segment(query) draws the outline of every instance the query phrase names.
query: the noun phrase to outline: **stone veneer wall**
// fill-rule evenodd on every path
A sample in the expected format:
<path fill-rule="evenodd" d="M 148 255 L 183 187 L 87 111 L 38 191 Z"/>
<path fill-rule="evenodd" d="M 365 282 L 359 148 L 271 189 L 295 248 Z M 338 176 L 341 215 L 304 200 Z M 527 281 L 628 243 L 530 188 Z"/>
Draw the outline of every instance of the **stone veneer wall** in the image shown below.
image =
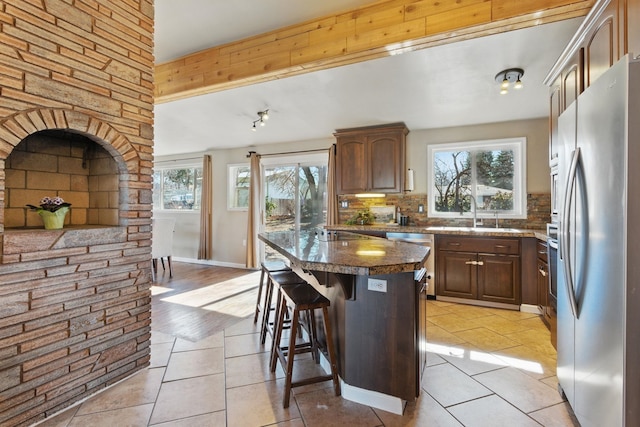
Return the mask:
<path fill-rule="evenodd" d="M 0 426 L 30 425 L 132 374 L 149 364 L 150 313 L 150 233 L 152 198 L 153 132 L 153 0 L 2 0 L 0 4 L 0 210 Z M 7 195 L 9 177 L 6 168 L 7 159 L 26 137 L 43 130 L 67 130 L 86 136 L 104 148 L 116 164 L 118 191 L 110 193 L 119 200 L 113 225 L 78 225 L 62 230 L 45 230 L 38 228 L 8 229 L 7 225 L 15 225 Z M 91 222 L 88 210 L 86 222 Z"/>
<path fill-rule="evenodd" d="M 403 215 L 409 215 L 409 226 L 470 226 L 472 221 L 468 219 L 429 218 L 427 214 L 428 206 L 428 199 L 427 194 L 406 194 L 390 194 L 383 198 L 357 198 L 353 196 L 339 196 L 339 201 L 348 201 L 348 208 L 339 208 L 339 220 L 342 225 L 359 210 L 371 206 L 392 206 L 399 207 Z M 546 229 L 546 224 L 550 222 L 551 204 L 551 195 L 547 193 L 532 193 L 527 195 L 527 219 L 511 219 L 499 218 L 499 226 L 507 228 L 517 228 L 542 230 Z M 420 213 L 418 208 L 421 203 L 424 207 L 424 212 Z M 487 225 L 492 227 L 493 223 L 489 218 Z"/>

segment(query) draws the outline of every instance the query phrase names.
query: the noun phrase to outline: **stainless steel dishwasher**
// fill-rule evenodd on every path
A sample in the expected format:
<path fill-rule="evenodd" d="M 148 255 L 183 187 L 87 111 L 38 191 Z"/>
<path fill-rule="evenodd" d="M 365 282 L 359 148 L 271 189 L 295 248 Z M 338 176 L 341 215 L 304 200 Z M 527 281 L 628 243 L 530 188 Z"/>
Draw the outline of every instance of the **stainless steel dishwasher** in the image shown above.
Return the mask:
<path fill-rule="evenodd" d="M 435 264 L 434 260 L 435 256 L 434 249 L 434 238 L 433 234 L 397 232 L 387 232 L 385 237 L 389 240 L 399 241 L 421 245 L 432 248 L 431 249 L 430 253 L 425 262 L 425 271 L 421 273 L 426 274 L 426 286 L 427 284 L 426 294 L 430 296 L 435 296 Z"/>

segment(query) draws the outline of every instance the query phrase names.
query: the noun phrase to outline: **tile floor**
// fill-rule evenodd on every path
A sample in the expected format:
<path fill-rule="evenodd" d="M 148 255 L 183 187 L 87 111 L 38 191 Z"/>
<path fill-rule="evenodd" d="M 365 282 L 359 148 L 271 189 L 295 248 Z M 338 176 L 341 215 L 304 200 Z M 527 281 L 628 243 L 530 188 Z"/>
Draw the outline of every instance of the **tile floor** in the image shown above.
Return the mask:
<path fill-rule="evenodd" d="M 549 341 L 549 333 L 537 315 L 518 312 L 428 301 L 428 359 L 420 398 L 415 402 L 408 403 L 404 415 L 400 416 L 335 397 L 330 382 L 294 389 L 290 408 L 282 409 L 283 372 L 279 367 L 275 374 L 269 373 L 267 347 L 261 346 L 251 317 L 195 343 L 159 332 L 152 333 L 151 366 L 118 384 L 40 424 L 45 427 L 108 426 L 187 426 L 191 427 L 230 426 L 438 426 L 578 426 L 556 389 L 555 352 Z M 304 359 L 296 363 L 299 371 L 317 368 L 311 360 Z"/>

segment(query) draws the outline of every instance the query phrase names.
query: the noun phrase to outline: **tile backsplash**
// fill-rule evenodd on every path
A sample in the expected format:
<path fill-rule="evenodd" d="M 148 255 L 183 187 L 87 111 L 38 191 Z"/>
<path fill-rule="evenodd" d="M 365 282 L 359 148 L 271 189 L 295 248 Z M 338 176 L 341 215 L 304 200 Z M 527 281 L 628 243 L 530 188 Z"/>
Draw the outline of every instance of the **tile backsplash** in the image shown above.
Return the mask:
<path fill-rule="evenodd" d="M 428 209 L 428 201 L 427 194 L 390 194 L 385 197 L 377 198 L 357 198 L 353 196 L 345 195 L 339 196 L 339 215 L 340 223 L 343 224 L 359 210 L 366 208 L 379 207 L 386 206 L 392 209 L 398 209 L 404 215 L 409 216 L 409 226 L 470 226 L 472 222 L 470 218 L 459 219 L 437 218 L 429 218 L 427 213 Z M 550 220 L 551 204 L 551 195 L 547 193 L 529 193 L 527 197 L 527 219 L 507 219 L 499 218 L 499 227 L 529 229 L 545 229 Z M 342 202 L 347 202 L 348 207 L 342 207 Z M 419 212 L 421 204 L 424 211 Z"/>

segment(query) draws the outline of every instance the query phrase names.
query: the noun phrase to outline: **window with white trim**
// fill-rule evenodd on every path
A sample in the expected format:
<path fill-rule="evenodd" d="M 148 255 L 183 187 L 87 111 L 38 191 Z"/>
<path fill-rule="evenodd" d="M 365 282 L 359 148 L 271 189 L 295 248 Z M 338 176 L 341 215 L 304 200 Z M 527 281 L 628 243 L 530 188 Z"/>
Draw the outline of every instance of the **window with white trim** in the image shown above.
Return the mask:
<path fill-rule="evenodd" d="M 472 204 L 475 199 L 478 217 L 491 217 L 497 215 L 501 218 L 526 218 L 526 137 L 429 145 L 428 150 L 428 212 L 430 217 L 453 218 L 472 217 Z"/>
<path fill-rule="evenodd" d="M 202 166 L 191 166 L 170 164 L 166 166 L 156 165 L 153 176 L 153 209 L 158 210 L 188 210 L 190 211 L 199 210 L 201 205 L 202 181 Z"/>
<path fill-rule="evenodd" d="M 228 175 L 227 204 L 228 210 L 247 210 L 249 203 L 250 170 L 249 164 L 230 164 L 227 166 L 228 170 Z"/>

